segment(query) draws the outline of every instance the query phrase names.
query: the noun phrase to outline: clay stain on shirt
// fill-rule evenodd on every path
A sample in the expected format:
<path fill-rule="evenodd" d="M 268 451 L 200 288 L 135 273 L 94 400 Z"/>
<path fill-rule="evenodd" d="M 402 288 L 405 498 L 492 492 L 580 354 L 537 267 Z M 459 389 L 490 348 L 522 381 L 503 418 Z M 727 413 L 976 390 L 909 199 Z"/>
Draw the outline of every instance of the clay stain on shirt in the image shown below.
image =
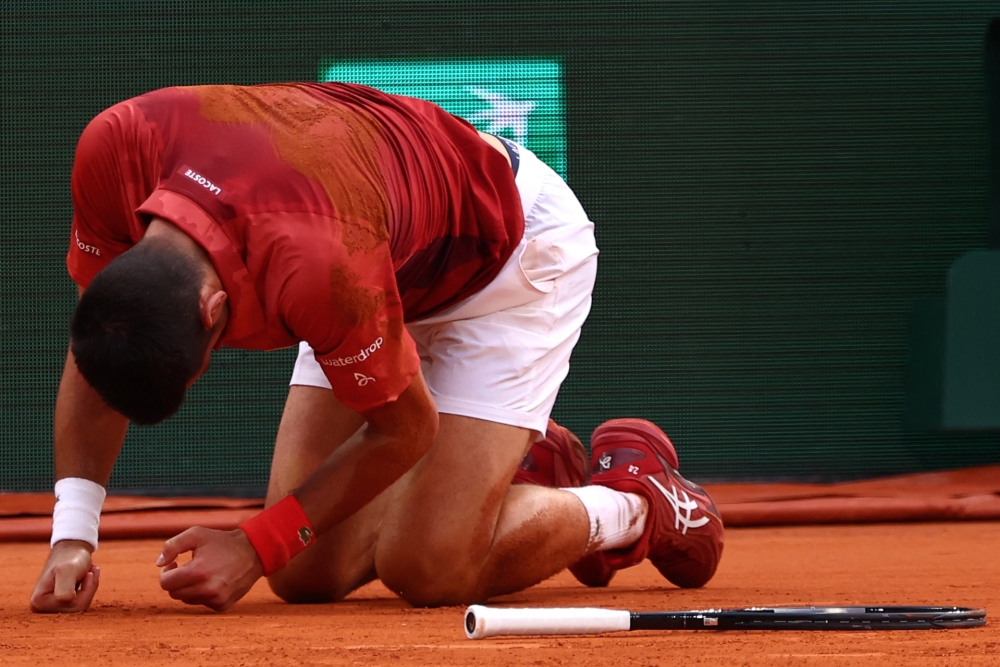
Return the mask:
<path fill-rule="evenodd" d="M 201 116 L 212 122 L 259 124 L 265 127 L 275 151 L 282 161 L 297 172 L 319 183 L 327 195 L 341 225 L 341 240 L 348 253 L 368 252 L 389 239 L 388 222 L 391 210 L 385 181 L 377 159 L 383 152 L 383 139 L 376 121 L 367 113 L 336 100 L 315 98 L 306 94 L 289 95 L 284 87 L 195 86 L 188 89 L 199 96 Z"/>
<path fill-rule="evenodd" d="M 331 293 L 337 296 L 337 302 L 335 306 L 345 324 L 352 327 L 357 326 L 369 320 L 382 310 L 386 296 L 384 291 L 357 285 L 361 277 L 342 266 L 331 266 L 330 271 L 330 279 Z"/>

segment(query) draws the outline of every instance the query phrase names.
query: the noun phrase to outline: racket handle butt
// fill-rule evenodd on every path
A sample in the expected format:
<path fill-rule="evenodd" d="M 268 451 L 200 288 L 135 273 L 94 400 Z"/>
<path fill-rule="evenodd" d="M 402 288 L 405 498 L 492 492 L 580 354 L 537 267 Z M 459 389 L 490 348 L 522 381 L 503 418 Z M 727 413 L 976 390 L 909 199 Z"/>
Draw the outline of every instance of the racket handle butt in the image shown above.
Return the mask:
<path fill-rule="evenodd" d="M 472 605 L 465 611 L 465 631 L 468 638 L 475 639 L 504 635 L 577 635 L 630 630 L 631 612 L 596 608 L 502 608 Z"/>

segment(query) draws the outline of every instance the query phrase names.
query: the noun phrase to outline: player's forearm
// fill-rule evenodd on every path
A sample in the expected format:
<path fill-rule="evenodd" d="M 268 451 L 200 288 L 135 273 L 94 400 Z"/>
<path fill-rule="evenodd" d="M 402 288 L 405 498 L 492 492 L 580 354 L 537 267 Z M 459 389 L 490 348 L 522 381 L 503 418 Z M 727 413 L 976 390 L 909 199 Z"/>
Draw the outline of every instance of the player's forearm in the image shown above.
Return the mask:
<path fill-rule="evenodd" d="M 418 373 L 408 388 L 392 403 L 365 413 L 368 425 L 338 448 L 302 486 L 294 492 L 315 529 L 321 534 L 353 514 L 387 488 L 417 463 L 432 445 L 437 434 L 438 416 L 433 400 L 422 376 Z"/>
<path fill-rule="evenodd" d="M 279 570 L 311 543 L 314 533 L 321 534 L 351 516 L 411 469 L 431 447 L 437 435 L 438 417 L 435 404 L 419 371 L 407 389 L 394 401 L 384 406 L 365 412 L 366 427 L 333 452 L 305 483 L 286 497 L 240 526 L 258 558 L 256 569 L 266 576 Z M 160 564 L 165 565 L 174 555 L 172 551 Z"/>
<path fill-rule="evenodd" d="M 339 448 L 324 463 L 294 494 L 298 499 L 317 532 L 321 534 L 351 516 L 397 480 L 417 463 L 432 443 L 433 431 L 408 439 L 380 434 L 368 426 Z"/>
<path fill-rule="evenodd" d="M 56 400 L 54 426 L 54 446 L 56 478 L 78 477 L 90 480 L 106 486 L 124 439 L 128 424 L 128 419 L 107 406 L 78 370 L 73 355 L 69 351 L 66 361 Z"/>

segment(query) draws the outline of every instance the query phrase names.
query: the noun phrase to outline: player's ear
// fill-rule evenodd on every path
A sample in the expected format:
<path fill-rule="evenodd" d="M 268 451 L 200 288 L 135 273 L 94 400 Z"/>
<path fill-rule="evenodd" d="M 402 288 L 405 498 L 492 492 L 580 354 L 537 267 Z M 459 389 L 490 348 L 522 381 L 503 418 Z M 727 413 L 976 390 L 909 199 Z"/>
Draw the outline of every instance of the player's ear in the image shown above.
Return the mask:
<path fill-rule="evenodd" d="M 223 311 L 227 298 L 226 292 L 219 290 L 207 285 L 203 285 L 200 292 L 199 303 L 199 310 L 202 323 L 206 329 L 212 329 L 219 321 L 223 315 Z"/>

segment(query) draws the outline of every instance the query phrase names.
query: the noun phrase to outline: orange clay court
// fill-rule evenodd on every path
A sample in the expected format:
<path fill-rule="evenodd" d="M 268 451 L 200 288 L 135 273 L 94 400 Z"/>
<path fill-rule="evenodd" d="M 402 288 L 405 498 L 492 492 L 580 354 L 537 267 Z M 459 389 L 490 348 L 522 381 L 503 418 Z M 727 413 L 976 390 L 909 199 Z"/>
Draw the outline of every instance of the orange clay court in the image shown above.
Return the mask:
<path fill-rule="evenodd" d="M 848 604 L 914 605 L 929 604 L 983 607 L 990 613 L 986 627 L 958 630 L 821 632 L 791 631 L 714 632 L 650 631 L 587 637 L 522 637 L 467 640 L 462 629 L 463 608 L 412 609 L 378 583 L 367 585 L 339 604 L 294 606 L 281 603 L 262 581 L 228 613 L 219 614 L 171 600 L 159 587 L 155 561 L 161 539 L 104 539 L 95 560 L 102 568 L 101 588 L 89 613 L 72 617 L 31 614 L 26 603 L 48 546 L 41 542 L 0 543 L 0 565 L 6 577 L 0 604 L 0 665 L 399 665 L 703 665 L 1000 665 L 1000 521 L 1000 466 L 835 485 L 709 485 L 729 523 L 725 555 L 717 575 L 703 590 L 681 590 L 668 585 L 648 562 L 620 573 L 606 590 L 584 589 L 566 572 L 524 592 L 490 601 L 495 605 L 553 607 L 596 606 L 643 611 L 753 606 Z M 170 522 L 227 525 L 254 508 L 231 501 L 179 501 L 189 509 L 163 510 L 164 501 L 116 498 L 101 529 L 122 534 L 173 532 Z M 27 539 L 44 523 L 36 496 L 0 495 L 5 539 Z M 750 526 L 802 522 L 807 512 L 824 525 Z M 836 520 L 895 522 L 841 525 Z"/>

